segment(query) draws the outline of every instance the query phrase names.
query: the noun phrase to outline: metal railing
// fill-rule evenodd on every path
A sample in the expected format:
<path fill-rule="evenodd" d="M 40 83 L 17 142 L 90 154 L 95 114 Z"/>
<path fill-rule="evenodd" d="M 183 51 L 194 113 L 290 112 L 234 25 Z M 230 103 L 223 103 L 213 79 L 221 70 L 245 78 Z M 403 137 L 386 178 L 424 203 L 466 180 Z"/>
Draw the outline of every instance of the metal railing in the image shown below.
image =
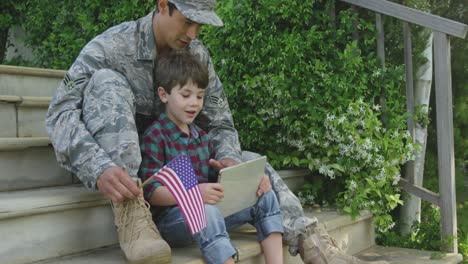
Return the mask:
<path fill-rule="evenodd" d="M 450 42 L 450 37 L 465 38 L 468 30 L 467 25 L 384 0 L 339 0 L 355 6 L 376 12 L 377 44 L 377 53 L 382 64 L 385 65 L 384 38 L 382 14 L 403 20 L 404 50 L 405 55 L 407 108 L 410 113 L 414 113 L 413 71 L 410 24 L 414 24 L 424 27 L 433 31 L 434 60 L 436 100 L 437 133 L 439 184 L 439 195 L 422 187 L 414 184 L 414 173 L 410 173 L 400 182 L 400 186 L 406 191 L 431 203 L 439 205 L 441 216 L 441 239 L 454 238 L 453 243 L 444 246 L 444 251 L 458 253 L 456 238 L 457 234 L 456 199 L 455 186 L 455 168 L 452 103 L 452 92 Z M 408 128 L 413 138 L 415 129 L 414 122 L 411 117 L 408 121 Z M 414 162 L 406 165 L 414 167 Z M 414 168 L 407 171 L 414 172 Z"/>

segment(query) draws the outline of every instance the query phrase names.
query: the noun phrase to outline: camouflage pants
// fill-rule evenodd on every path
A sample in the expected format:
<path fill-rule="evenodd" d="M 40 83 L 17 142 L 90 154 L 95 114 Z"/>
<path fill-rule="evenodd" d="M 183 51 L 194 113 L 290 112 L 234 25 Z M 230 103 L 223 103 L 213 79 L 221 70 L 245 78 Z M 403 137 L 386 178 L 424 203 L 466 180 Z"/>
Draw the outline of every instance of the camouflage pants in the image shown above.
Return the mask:
<path fill-rule="evenodd" d="M 103 69 L 94 73 L 83 93 L 82 119 L 87 129 L 96 141 L 105 151 L 113 162 L 125 170 L 131 177 L 136 179 L 141 161 L 141 155 L 139 147 L 139 140 L 134 117 L 136 112 L 135 101 L 134 95 L 126 78 L 119 73 L 108 69 Z M 81 180 L 88 179 L 96 181 L 97 175 L 77 175 Z"/>
<path fill-rule="evenodd" d="M 109 155 L 115 164 L 125 169 L 133 177 L 137 177 L 138 168 L 141 162 L 141 157 L 137 130 L 135 122 L 135 109 L 134 96 L 125 77 L 119 73 L 109 70 L 100 70 L 93 75 L 85 91 L 83 106 L 83 120 L 87 128 L 91 133 L 97 142 Z M 289 246 L 289 252 L 293 255 L 297 255 L 298 245 L 298 239 L 300 234 L 305 234 L 306 227 L 317 222 L 316 218 L 312 219 L 305 217 L 302 207 L 298 199 L 289 189 L 275 170 L 268 164 L 266 168 L 266 172 L 269 176 L 274 190 L 278 198 L 283 219 L 283 225 L 285 230 L 283 239 Z M 252 152 L 242 151 L 242 159 L 245 161 L 261 156 Z"/>

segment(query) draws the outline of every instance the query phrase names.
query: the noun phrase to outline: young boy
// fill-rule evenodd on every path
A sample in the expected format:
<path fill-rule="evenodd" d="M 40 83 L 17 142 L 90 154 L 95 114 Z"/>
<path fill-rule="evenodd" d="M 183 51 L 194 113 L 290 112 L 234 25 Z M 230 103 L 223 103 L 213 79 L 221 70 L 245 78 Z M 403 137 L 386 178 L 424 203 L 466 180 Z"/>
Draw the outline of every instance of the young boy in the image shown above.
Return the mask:
<path fill-rule="evenodd" d="M 141 145 L 142 157 L 142 162 L 139 173 L 140 178 L 145 181 L 171 160 L 182 153 L 190 157 L 200 188 L 206 211 L 207 225 L 203 230 L 191 236 L 189 229 L 175 200 L 166 187 L 154 180 L 144 187 L 144 196 L 152 206 L 153 218 L 164 239 L 173 247 L 190 245 L 193 238 L 198 244 L 203 256 L 208 263 L 234 263 L 235 249 L 230 242 L 227 231 L 246 223 L 252 223 L 257 228 L 258 238 L 265 256 L 266 263 L 282 263 L 282 237 L 283 229 L 279 205 L 275 194 L 271 191 L 271 185 L 267 176 L 262 179 L 257 194 L 262 194 L 256 205 L 224 218 L 215 204 L 223 198 L 223 187 L 218 183 L 209 183 L 209 178 L 212 170 L 209 166 L 210 151 L 208 134 L 197 126 L 193 122 L 202 109 L 205 92 L 208 82 L 208 70 L 193 56 L 186 51 L 175 51 L 159 58 L 155 70 L 157 94 L 164 105 L 165 109 L 146 131 L 143 136 Z"/>

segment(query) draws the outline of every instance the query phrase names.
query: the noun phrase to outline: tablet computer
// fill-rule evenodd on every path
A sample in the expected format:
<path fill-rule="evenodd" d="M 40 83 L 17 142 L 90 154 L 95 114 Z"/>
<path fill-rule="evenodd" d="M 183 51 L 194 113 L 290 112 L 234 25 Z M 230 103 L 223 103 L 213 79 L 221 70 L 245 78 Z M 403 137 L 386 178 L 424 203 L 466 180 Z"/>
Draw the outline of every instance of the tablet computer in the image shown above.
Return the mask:
<path fill-rule="evenodd" d="M 242 210 L 255 204 L 258 198 L 256 192 L 260 181 L 265 174 L 266 156 L 263 156 L 258 158 L 251 160 L 220 170 L 218 181 L 224 188 L 224 197 L 217 205 L 225 217 Z"/>

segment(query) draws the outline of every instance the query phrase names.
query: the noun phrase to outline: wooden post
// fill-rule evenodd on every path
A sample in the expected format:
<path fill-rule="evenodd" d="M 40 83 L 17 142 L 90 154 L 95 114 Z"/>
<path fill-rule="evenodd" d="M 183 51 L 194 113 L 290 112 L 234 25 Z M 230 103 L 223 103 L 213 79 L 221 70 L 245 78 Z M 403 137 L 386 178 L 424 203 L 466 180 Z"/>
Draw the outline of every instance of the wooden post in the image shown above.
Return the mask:
<path fill-rule="evenodd" d="M 407 110 L 412 116 L 407 120 L 407 124 L 410 134 L 414 140 L 415 132 L 415 125 L 413 116 L 414 114 L 414 87 L 413 70 L 412 49 L 412 45 L 410 28 L 408 22 L 403 22 L 404 44 L 404 56 L 405 66 L 406 88 L 406 94 Z"/>
<path fill-rule="evenodd" d="M 436 104 L 437 132 L 438 156 L 439 182 L 441 222 L 441 233 L 442 239 L 453 238 L 453 243 L 449 245 L 444 245 L 444 250 L 449 252 L 458 253 L 457 246 L 457 226 L 455 180 L 455 163 L 454 150 L 452 96 L 451 80 L 450 43 L 449 37 L 445 34 L 434 30 L 434 49 Z"/>
<path fill-rule="evenodd" d="M 413 144 L 415 141 L 415 125 L 413 116 L 414 114 L 414 87 L 413 70 L 412 49 L 412 45 L 410 27 L 408 22 L 404 21 L 403 24 L 404 50 L 405 73 L 406 77 L 406 98 L 407 110 L 411 115 L 407 120 L 407 127 L 413 140 Z M 404 203 L 400 212 L 400 218 L 401 222 L 400 231 L 404 234 L 408 234 L 414 221 L 420 222 L 421 200 L 420 198 L 408 192 L 408 196 L 404 196 Z M 410 183 L 417 186 L 422 186 L 421 181 L 416 181 L 415 174 L 415 161 L 408 161 L 405 165 L 405 179 Z"/>
<path fill-rule="evenodd" d="M 383 25 L 382 16 L 380 13 L 376 13 L 376 18 L 377 40 L 377 54 L 379 59 L 381 63 L 382 68 L 386 67 L 385 66 L 385 57 L 384 36 L 384 30 Z M 384 126 L 385 127 L 387 123 L 388 115 L 387 117 L 386 104 L 386 99 L 384 95 L 384 91 L 382 87 L 381 89 L 380 94 L 379 104 L 380 103 L 382 111 L 382 122 Z"/>
<path fill-rule="evenodd" d="M 352 23 L 353 31 L 352 35 L 354 40 L 358 41 L 359 39 L 359 34 L 358 23 L 359 23 L 357 19 L 353 19 Z M 351 12 L 357 16 L 358 16 L 358 11 L 356 7 L 357 6 L 352 5 L 351 8 Z"/>
<path fill-rule="evenodd" d="M 329 11 L 330 23 L 333 29 L 336 31 L 336 6 L 335 1 L 331 1 L 333 2 L 330 2 L 330 7 Z M 336 32 L 335 33 L 336 35 Z"/>
<path fill-rule="evenodd" d="M 385 65 L 385 56 L 384 37 L 384 32 L 383 25 L 382 16 L 380 13 L 376 13 L 376 27 L 378 36 L 377 37 L 377 54 L 383 68 Z"/>

